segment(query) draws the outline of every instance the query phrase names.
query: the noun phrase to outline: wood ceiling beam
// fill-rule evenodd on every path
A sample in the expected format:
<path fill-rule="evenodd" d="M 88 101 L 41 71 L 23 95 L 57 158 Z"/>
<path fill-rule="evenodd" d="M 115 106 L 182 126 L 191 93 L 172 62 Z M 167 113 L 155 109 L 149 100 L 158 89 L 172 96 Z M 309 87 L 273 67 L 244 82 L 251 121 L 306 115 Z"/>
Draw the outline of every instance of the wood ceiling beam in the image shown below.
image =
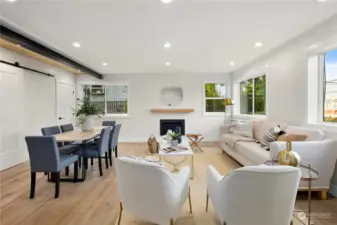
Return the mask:
<path fill-rule="evenodd" d="M 94 77 L 98 79 L 103 79 L 103 75 L 95 71 L 72 60 L 32 40 L 0 24 L 0 47 L 7 49 L 32 58 L 42 62 L 65 70 L 74 74 L 79 74 L 83 73 Z"/>

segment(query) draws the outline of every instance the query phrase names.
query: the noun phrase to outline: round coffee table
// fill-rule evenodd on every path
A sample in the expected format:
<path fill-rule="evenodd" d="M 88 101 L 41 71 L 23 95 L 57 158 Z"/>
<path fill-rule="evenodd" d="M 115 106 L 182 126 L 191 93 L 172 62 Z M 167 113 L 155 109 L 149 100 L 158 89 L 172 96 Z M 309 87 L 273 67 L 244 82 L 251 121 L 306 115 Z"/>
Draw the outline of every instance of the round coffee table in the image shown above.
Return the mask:
<path fill-rule="evenodd" d="M 307 213 L 306 218 L 303 219 L 299 218 L 299 216 L 295 214 L 295 216 L 301 223 L 305 225 L 309 225 L 313 224 L 313 221 L 311 221 L 311 205 L 312 189 L 311 185 L 313 180 L 317 180 L 319 177 L 319 173 L 315 170 L 311 168 L 310 163 L 308 166 L 302 165 L 300 165 L 301 173 L 301 181 L 307 181 L 308 183 L 308 210 L 295 210 L 292 212 L 299 213 Z M 269 160 L 264 163 L 264 164 L 269 166 L 278 165 L 277 160 Z M 307 219 L 307 223 L 306 221 Z"/>

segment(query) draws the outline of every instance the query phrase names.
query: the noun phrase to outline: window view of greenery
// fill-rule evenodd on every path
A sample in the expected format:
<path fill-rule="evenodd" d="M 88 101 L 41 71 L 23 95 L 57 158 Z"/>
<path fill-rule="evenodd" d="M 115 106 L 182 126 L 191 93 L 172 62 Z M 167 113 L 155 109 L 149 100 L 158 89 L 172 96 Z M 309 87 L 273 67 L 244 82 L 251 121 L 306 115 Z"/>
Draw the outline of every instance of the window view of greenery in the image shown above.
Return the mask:
<path fill-rule="evenodd" d="M 253 79 L 249 79 L 251 80 L 244 81 L 240 83 L 240 114 L 245 114 L 252 115 L 253 113 Z"/>
<path fill-rule="evenodd" d="M 90 101 L 97 106 L 100 110 L 106 114 L 126 114 L 128 113 L 127 102 L 127 86 L 119 85 L 108 86 L 100 85 L 85 85 L 84 88 L 89 88 L 90 92 Z"/>
<path fill-rule="evenodd" d="M 205 107 L 206 112 L 225 112 L 225 109 L 224 100 L 226 97 L 226 88 L 225 84 L 221 83 L 206 83 L 205 86 L 205 103 L 206 109 Z"/>
<path fill-rule="evenodd" d="M 265 75 L 258 77 L 240 82 L 240 114 L 252 115 L 256 114 L 257 115 L 265 115 L 266 113 L 266 75 Z"/>
<path fill-rule="evenodd" d="M 266 92 L 265 93 L 266 87 L 266 76 L 261 76 L 254 79 L 254 94 L 255 98 L 254 103 L 255 114 L 264 115 L 266 114 L 265 106 Z"/>
<path fill-rule="evenodd" d="M 333 122 L 337 123 L 337 48 L 336 50 L 335 50 L 325 53 L 325 67 L 324 72 L 325 76 L 324 89 L 324 101 L 325 99 L 324 106 L 324 122 Z"/>

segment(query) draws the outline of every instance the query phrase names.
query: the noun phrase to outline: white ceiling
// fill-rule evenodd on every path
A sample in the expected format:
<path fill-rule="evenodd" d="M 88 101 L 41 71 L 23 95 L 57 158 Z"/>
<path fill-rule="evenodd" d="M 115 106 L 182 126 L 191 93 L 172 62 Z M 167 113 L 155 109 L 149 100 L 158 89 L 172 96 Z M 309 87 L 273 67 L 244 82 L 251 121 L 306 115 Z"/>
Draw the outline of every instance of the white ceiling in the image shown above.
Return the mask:
<path fill-rule="evenodd" d="M 135 1 L 127 0 L 114 1 L 84 0 L 61 1 L 51 0 L 19 0 L 14 3 L 2 2 L 0 8 L 4 20 L 24 33 L 78 61 L 104 74 L 123 73 L 223 73 L 230 72 L 244 65 L 329 18 L 337 13 L 337 2 L 318 3 L 313 0 L 267 0 L 263 1 L 253 0 L 176 0 L 170 4 L 162 4 L 160 0 L 139 0 Z M 252 47 L 256 41 L 264 42 L 263 47 L 259 48 Z M 163 45 L 168 40 L 172 45 L 172 49 L 164 49 Z M 82 48 L 76 48 L 72 46 L 73 41 L 81 42 Z M 167 61 L 172 62 L 170 67 L 164 66 Z M 107 62 L 109 66 L 103 67 L 101 62 Z M 230 66 L 229 61 L 234 61 L 236 66 Z"/>

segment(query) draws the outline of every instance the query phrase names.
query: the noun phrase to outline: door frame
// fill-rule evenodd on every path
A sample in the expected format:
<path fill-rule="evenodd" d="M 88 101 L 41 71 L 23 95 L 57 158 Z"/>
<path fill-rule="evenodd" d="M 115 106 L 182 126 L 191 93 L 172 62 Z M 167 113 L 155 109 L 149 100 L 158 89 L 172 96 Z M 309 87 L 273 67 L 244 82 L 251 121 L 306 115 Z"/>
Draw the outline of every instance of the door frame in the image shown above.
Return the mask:
<path fill-rule="evenodd" d="M 55 117 L 56 123 L 54 123 L 59 125 L 60 123 L 58 118 L 59 118 L 58 112 L 59 106 L 58 99 L 59 101 L 59 94 L 58 96 L 59 92 L 60 84 L 65 85 L 71 86 L 73 91 L 73 102 L 72 106 L 74 109 L 75 105 L 75 85 L 70 83 L 59 81 L 56 80 L 56 89 L 55 87 L 56 93 L 56 108 L 55 106 L 56 114 L 55 113 L 56 117 L 56 119 Z M 72 122 L 75 122 L 75 116 L 73 116 Z"/>

